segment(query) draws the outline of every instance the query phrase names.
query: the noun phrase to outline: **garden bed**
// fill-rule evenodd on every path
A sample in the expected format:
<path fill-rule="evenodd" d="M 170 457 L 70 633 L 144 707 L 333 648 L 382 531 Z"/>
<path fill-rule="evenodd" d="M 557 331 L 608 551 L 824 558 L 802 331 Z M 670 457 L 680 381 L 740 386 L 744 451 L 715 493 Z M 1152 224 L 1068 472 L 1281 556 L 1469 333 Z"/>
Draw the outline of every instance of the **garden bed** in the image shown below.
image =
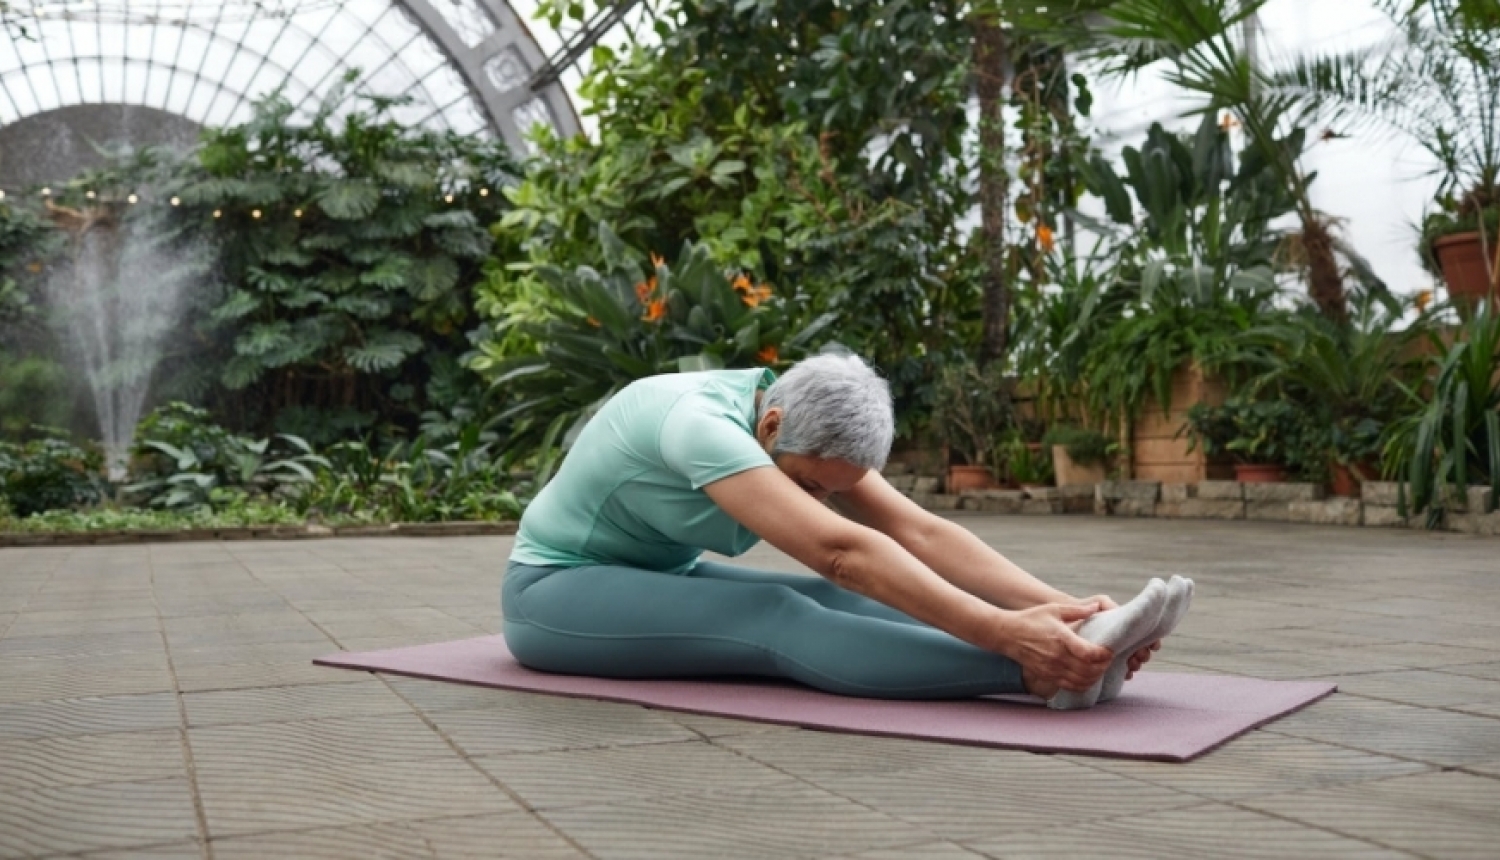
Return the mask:
<path fill-rule="evenodd" d="M 23 546 L 65 546 L 199 541 L 293 540 L 344 537 L 387 537 L 506 536 L 515 534 L 518 525 L 515 520 L 487 522 L 462 521 L 454 522 L 366 524 L 332 526 L 317 524 L 284 524 L 229 527 L 140 528 L 58 531 L 0 531 L 0 548 Z"/>

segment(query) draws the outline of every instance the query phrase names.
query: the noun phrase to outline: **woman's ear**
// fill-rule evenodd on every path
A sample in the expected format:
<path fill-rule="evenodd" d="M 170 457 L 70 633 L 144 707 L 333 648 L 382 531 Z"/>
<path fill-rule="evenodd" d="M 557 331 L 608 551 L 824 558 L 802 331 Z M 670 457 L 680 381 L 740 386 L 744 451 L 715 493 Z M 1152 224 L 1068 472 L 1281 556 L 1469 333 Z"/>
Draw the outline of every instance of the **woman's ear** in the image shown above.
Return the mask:
<path fill-rule="evenodd" d="M 760 417 L 756 427 L 756 439 L 768 452 L 772 450 L 779 431 L 784 412 L 783 407 L 777 406 L 769 409 Z"/>

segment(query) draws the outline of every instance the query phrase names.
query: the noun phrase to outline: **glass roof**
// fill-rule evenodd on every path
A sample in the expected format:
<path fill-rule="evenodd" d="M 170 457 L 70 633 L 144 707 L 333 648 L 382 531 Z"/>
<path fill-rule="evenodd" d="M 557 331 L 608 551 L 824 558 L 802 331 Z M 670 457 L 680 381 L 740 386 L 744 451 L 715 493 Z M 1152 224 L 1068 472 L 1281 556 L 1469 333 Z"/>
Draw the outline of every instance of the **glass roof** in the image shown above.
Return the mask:
<path fill-rule="evenodd" d="M 358 70 L 357 89 L 375 94 L 410 97 L 411 103 L 395 110 L 398 120 L 466 133 L 502 133 L 513 139 L 519 118 L 573 127 L 570 105 L 505 91 L 519 88 L 542 59 L 528 31 L 504 3 L 489 0 L 167 0 L 26 0 L 11 4 L 11 15 L 31 37 L 0 39 L 0 125 L 64 106 L 96 103 L 141 105 L 158 108 L 213 127 L 247 120 L 252 101 L 279 89 L 305 116 L 350 70 Z"/>

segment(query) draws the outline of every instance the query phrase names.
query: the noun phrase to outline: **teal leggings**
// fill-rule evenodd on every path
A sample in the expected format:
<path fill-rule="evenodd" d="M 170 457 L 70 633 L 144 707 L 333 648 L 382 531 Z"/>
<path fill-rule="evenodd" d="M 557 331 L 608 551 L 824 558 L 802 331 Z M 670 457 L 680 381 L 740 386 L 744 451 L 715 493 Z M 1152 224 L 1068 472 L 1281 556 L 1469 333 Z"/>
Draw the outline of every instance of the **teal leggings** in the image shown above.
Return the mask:
<path fill-rule="evenodd" d="M 733 675 L 787 678 L 834 694 L 881 699 L 951 699 L 1024 692 L 1019 664 L 1005 657 L 977 648 L 882 604 L 815 577 L 765 572 L 703 561 L 681 576 L 622 566 L 536 567 L 512 562 L 503 582 L 504 635 L 509 649 L 521 664 L 540 671 L 616 678 L 662 678 Z"/>

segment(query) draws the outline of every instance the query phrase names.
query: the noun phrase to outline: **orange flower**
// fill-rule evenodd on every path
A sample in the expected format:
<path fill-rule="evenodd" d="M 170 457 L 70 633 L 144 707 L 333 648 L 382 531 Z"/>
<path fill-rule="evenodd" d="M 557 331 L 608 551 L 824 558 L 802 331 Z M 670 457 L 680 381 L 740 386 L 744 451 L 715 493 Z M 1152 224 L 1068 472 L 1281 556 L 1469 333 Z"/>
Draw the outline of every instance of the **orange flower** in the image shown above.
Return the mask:
<path fill-rule="evenodd" d="M 1049 226 L 1044 223 L 1040 223 L 1037 229 L 1037 238 L 1041 248 L 1044 253 L 1050 253 L 1053 249 L 1055 245 L 1053 230 Z"/>
<path fill-rule="evenodd" d="M 1415 306 L 1419 312 L 1424 312 L 1431 302 L 1433 297 L 1433 291 L 1429 289 L 1420 291 L 1415 296 Z"/>
<path fill-rule="evenodd" d="M 773 293 L 771 286 L 763 283 L 762 285 L 750 287 L 742 294 L 742 302 L 747 306 L 753 308 L 772 297 Z"/>
<path fill-rule="evenodd" d="M 656 322 L 660 320 L 665 316 L 666 310 L 666 301 L 663 299 L 655 299 L 646 304 L 646 312 L 642 318 L 646 322 Z"/>
<path fill-rule="evenodd" d="M 650 257 L 653 268 L 660 268 L 665 265 L 665 259 L 655 253 L 651 253 Z"/>
<path fill-rule="evenodd" d="M 657 278 L 653 276 L 646 281 L 635 285 L 635 293 L 638 299 L 643 305 L 648 303 L 651 297 L 655 292 L 657 288 Z"/>
<path fill-rule="evenodd" d="M 751 282 L 747 276 L 740 274 L 733 279 L 732 286 L 734 290 L 744 293 L 750 292 L 753 288 Z"/>
<path fill-rule="evenodd" d="M 757 353 L 756 358 L 763 364 L 774 364 L 778 359 L 778 350 L 776 345 L 772 344 L 765 347 Z"/>

